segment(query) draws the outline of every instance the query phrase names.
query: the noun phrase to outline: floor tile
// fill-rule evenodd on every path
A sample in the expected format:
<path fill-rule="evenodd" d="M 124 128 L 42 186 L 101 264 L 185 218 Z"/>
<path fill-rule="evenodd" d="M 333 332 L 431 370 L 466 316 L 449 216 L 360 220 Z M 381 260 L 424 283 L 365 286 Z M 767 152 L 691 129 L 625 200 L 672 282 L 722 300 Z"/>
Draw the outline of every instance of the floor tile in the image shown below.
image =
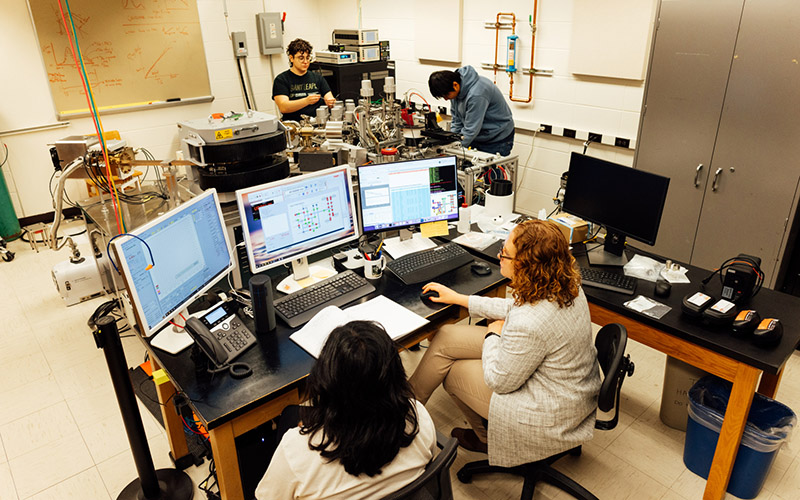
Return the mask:
<path fill-rule="evenodd" d="M 99 500 L 110 500 L 110 497 L 96 467 L 92 467 L 77 474 L 33 496 L 28 500 L 82 500 L 86 499 Z"/>
<path fill-rule="evenodd" d="M 0 500 L 18 500 L 14 481 L 8 463 L 0 463 Z"/>
<path fill-rule="evenodd" d="M 51 487 L 87 469 L 91 468 L 94 464 L 88 451 L 79 434 L 75 433 L 9 461 L 10 467 L 19 497 L 24 499 Z"/>
<path fill-rule="evenodd" d="M 129 442 L 126 430 L 121 414 L 117 412 L 116 414 L 87 425 L 80 428 L 80 433 L 95 463 L 100 463 L 129 449 Z M 141 415 L 141 419 L 145 433 L 148 438 L 161 434 L 161 427 L 146 413 Z"/>
<path fill-rule="evenodd" d="M 0 426 L 50 406 L 65 399 L 53 374 L 49 376 L 29 381 L 22 380 L 18 385 L 14 384 L 9 388 L 0 392 L 0 399 L 3 403 L 0 407 Z"/>
<path fill-rule="evenodd" d="M 60 401 L 54 405 L 43 409 L 11 422 L 0 426 L 0 433 L 9 461 L 26 454 L 77 433 L 78 428 L 69 411 L 65 401 Z"/>

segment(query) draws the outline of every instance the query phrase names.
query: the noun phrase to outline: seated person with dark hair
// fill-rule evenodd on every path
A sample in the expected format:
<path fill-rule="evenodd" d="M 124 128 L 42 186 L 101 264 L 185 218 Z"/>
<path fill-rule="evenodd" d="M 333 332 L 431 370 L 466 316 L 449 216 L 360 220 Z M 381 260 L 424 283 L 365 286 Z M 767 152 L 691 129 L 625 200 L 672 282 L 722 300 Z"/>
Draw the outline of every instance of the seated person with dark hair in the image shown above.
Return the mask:
<path fill-rule="evenodd" d="M 429 78 L 429 90 L 434 97 L 451 101 L 451 112 L 452 116 L 451 131 L 461 134 L 463 147 L 472 147 L 484 152 L 506 156 L 510 155 L 514 142 L 515 129 L 512 112 L 500 90 L 488 78 L 479 76 L 473 67 L 466 66 L 453 71 L 445 70 L 432 73 Z"/>
<path fill-rule="evenodd" d="M 380 498 L 408 485 L 424 472 L 436 449 L 436 432 L 432 419 L 422 404 L 415 400 L 395 345 L 378 322 L 354 321 L 332 330 L 308 378 L 307 389 L 310 405 L 300 407 L 301 423 L 284 434 L 256 491 L 256 499 L 337 499 Z"/>
<path fill-rule="evenodd" d="M 282 114 L 282 120 L 288 120 L 301 121 L 301 115 L 315 116 L 317 108 L 324 104 L 330 107 L 334 105 L 335 99 L 326 80 L 318 72 L 308 71 L 311 61 L 311 53 L 313 49 L 310 43 L 302 39 L 296 39 L 287 46 L 287 53 L 290 65 L 290 69 L 279 74 L 275 79 L 273 85 L 273 98 L 278 109 Z"/>

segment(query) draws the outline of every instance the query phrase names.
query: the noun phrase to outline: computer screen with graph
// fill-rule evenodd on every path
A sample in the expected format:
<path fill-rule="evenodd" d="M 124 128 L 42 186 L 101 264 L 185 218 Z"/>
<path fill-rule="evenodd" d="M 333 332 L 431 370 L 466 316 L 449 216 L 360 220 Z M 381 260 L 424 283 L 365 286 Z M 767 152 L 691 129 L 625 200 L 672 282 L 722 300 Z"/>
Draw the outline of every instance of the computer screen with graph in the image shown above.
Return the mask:
<path fill-rule="evenodd" d="M 120 237 L 112 242 L 116 254 L 115 259 L 123 275 L 142 334 L 148 336 L 158 331 L 192 302 L 219 281 L 234 267 L 234 263 L 217 194 L 214 189 L 210 189 L 150 222 Z"/>
<path fill-rule="evenodd" d="M 358 167 L 361 221 L 364 233 L 397 229 L 429 222 L 458 220 L 457 172 L 455 155 L 388 163 L 362 165 Z"/>
<path fill-rule="evenodd" d="M 354 207 L 352 185 L 348 169 L 346 165 L 239 190 L 236 194 L 251 272 L 257 273 L 287 262 L 357 239 L 358 231 Z"/>

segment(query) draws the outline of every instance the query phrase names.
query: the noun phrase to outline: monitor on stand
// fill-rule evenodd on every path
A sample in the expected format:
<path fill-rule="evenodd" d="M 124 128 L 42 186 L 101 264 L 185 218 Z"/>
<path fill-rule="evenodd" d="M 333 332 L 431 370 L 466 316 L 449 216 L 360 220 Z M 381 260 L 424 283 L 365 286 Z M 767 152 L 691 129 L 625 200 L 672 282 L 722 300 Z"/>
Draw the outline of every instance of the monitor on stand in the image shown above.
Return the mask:
<path fill-rule="evenodd" d="M 412 226 L 435 221 L 458 221 L 457 173 L 455 156 L 442 156 L 433 158 L 358 166 L 358 173 L 360 197 L 360 215 L 364 233 L 406 229 Z"/>
<path fill-rule="evenodd" d="M 622 266 L 627 262 L 624 252 L 626 236 L 650 245 L 655 245 L 670 179 L 665 177 L 573 152 L 571 156 L 563 204 L 564 211 L 605 227 L 607 232 L 604 247 L 591 250 L 587 255 L 591 265 Z"/>
<path fill-rule="evenodd" d="M 309 255 L 356 240 L 359 235 L 354 206 L 352 186 L 348 166 L 344 165 L 236 191 L 236 197 L 241 219 L 245 245 L 252 274 L 267 270 L 286 263 L 291 263 L 293 273 L 290 279 L 301 280 L 311 276 L 307 259 Z"/>
<path fill-rule="evenodd" d="M 115 253 L 116 264 L 123 276 L 140 333 L 148 337 L 160 330 L 233 269 L 235 262 L 230 247 L 217 193 L 213 188 L 201 194 L 140 227 L 116 238 L 111 243 Z M 180 329 L 166 328 L 151 343 L 170 352 L 178 351 L 192 343 L 191 338 Z"/>

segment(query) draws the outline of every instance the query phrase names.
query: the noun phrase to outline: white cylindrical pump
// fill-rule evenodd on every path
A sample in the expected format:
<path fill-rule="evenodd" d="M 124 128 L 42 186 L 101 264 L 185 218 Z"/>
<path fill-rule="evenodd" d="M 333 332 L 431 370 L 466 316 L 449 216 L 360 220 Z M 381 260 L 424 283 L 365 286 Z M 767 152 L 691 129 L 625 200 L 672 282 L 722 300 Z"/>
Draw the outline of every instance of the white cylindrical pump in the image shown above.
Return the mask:
<path fill-rule="evenodd" d="M 395 81 L 394 77 L 390 76 L 387 76 L 384 81 L 384 86 L 383 88 L 385 93 L 394 93 L 396 90 L 395 85 Z"/>
<path fill-rule="evenodd" d="M 457 223 L 457 231 L 462 234 L 470 232 L 471 222 L 470 217 L 471 207 L 464 202 L 462 206 L 459 209 L 459 219 Z"/>
<path fill-rule="evenodd" d="M 374 93 L 371 82 L 370 80 L 362 80 L 361 83 L 361 88 L 360 95 L 363 97 L 371 97 L 375 94 Z"/>

